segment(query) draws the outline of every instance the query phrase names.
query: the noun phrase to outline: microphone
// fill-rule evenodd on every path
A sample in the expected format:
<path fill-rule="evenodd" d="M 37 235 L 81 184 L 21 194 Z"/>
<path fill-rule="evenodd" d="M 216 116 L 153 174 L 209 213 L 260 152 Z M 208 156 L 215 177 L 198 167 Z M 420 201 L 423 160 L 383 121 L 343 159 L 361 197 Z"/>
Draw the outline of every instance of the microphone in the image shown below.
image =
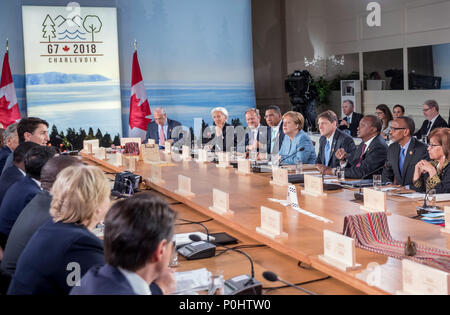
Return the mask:
<path fill-rule="evenodd" d="M 368 177 L 368 176 L 372 175 L 382 169 L 387 165 L 385 164 L 382 165 L 382 166 L 367 174 L 362 177 L 360 181 L 359 188 L 359 192 L 355 192 L 354 194 L 354 198 L 357 200 L 364 201 L 364 196 L 362 190 L 362 181 Z"/>
<path fill-rule="evenodd" d="M 251 267 L 251 275 L 241 275 L 230 279 L 225 281 L 225 295 L 261 295 L 262 289 L 262 284 L 255 279 L 254 272 L 254 264 L 252 258 L 246 253 L 238 249 L 230 247 L 222 246 L 226 249 L 218 255 L 220 255 L 230 250 L 236 252 L 245 256 L 249 260 Z M 201 240 L 199 236 L 192 233 L 189 237 L 193 241 L 197 242 Z"/>
<path fill-rule="evenodd" d="M 209 233 L 207 234 L 208 240 L 203 242 L 198 235 L 193 234 L 189 235 L 189 239 L 193 240 L 193 243 L 188 244 L 178 249 L 178 253 L 184 257 L 188 260 L 192 260 L 208 258 L 215 256 L 216 249 L 216 245 L 209 242 Z M 201 225 L 200 223 L 197 224 Z"/>
<path fill-rule="evenodd" d="M 64 152 L 60 154 L 63 155 L 72 155 L 72 154 L 76 155 L 78 152 L 79 151 L 75 151 L 74 152 L 72 143 L 67 140 L 67 141 L 70 144 L 71 148 L 69 152 Z M 55 135 L 55 138 L 62 141 L 64 141 L 67 139 L 65 139 L 58 135 Z"/>
<path fill-rule="evenodd" d="M 278 281 L 283 283 L 298 290 L 308 294 L 311 295 L 317 295 L 317 294 L 301 287 L 286 281 L 280 278 L 273 272 L 269 271 L 266 271 L 262 274 L 265 279 L 272 282 Z"/>
<path fill-rule="evenodd" d="M 280 165 L 287 159 L 288 159 L 294 156 L 299 152 L 301 152 L 305 150 L 305 149 L 306 148 L 302 147 L 300 148 L 299 148 L 296 152 L 292 154 L 287 156 L 280 161 Z"/>

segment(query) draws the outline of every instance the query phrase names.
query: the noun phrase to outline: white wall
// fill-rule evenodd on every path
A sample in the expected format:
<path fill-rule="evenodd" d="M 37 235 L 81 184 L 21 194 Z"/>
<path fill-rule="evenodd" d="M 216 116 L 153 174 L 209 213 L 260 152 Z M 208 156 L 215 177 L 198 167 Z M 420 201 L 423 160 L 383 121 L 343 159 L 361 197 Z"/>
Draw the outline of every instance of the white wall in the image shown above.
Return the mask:
<path fill-rule="evenodd" d="M 404 48 L 404 68 L 406 73 L 407 59 L 406 48 L 410 47 L 450 43 L 450 0 L 378 0 L 381 6 L 381 27 L 367 27 L 366 19 L 369 12 L 365 9 L 370 0 L 286 0 L 286 26 L 287 60 L 288 72 L 298 69 L 307 69 L 304 64 L 304 57 L 310 59 L 320 54 L 324 56 Z M 414 116 L 417 125 L 423 121 L 421 110 L 423 102 L 428 99 L 436 99 L 440 105 L 443 117 L 447 120 L 450 106 L 450 90 L 434 90 L 412 91 L 364 91 L 363 96 L 363 113 L 374 113 L 376 105 L 383 103 L 390 105 L 401 104 L 405 106 L 408 114 Z M 311 72 L 315 75 L 324 75 L 326 71 L 326 66 L 316 66 Z M 335 103 L 330 106 L 335 107 Z"/>

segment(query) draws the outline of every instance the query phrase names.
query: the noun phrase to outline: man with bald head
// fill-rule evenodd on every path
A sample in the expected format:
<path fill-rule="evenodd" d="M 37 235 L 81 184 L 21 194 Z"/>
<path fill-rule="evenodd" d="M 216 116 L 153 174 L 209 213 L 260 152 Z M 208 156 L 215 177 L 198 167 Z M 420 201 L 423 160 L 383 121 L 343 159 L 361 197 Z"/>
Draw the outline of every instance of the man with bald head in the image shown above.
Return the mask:
<path fill-rule="evenodd" d="M 163 108 L 158 107 L 153 110 L 153 115 L 154 121 L 148 123 L 146 139 L 154 139 L 156 143 L 161 148 L 165 147 L 165 143 L 171 143 L 176 142 L 179 138 L 172 138 L 172 132 L 177 126 L 181 126 L 180 122 L 173 120 L 167 118 L 167 115 Z"/>
<path fill-rule="evenodd" d="M 13 275 L 15 271 L 17 262 L 23 250 L 34 233 L 46 222 L 51 219 L 49 211 L 52 198 L 49 192 L 58 174 L 64 169 L 70 166 L 81 164 L 79 160 L 70 156 L 57 156 L 50 159 L 43 167 L 41 171 L 41 185 L 43 190 L 36 195 L 27 205 L 22 211 L 12 228 L 7 241 L 1 266 L 2 269 Z"/>

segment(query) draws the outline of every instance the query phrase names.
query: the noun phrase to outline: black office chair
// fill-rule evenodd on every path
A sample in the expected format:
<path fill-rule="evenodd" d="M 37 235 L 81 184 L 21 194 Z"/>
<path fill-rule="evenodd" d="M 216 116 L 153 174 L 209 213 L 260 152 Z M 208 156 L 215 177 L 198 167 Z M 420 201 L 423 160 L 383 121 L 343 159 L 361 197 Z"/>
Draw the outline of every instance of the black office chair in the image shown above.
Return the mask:
<path fill-rule="evenodd" d="M 12 276 L 6 271 L 1 268 L 0 269 L 0 295 L 6 295 L 11 281 L 12 280 Z M 1 264 L 1 260 L 0 262 Z"/>

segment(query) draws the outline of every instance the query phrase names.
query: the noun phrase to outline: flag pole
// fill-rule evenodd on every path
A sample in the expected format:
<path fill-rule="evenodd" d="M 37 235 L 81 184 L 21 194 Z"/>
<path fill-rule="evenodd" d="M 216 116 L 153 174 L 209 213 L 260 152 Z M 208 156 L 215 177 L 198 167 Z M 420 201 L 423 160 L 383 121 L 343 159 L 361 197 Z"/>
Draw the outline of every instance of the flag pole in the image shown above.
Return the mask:
<path fill-rule="evenodd" d="M 9 47 L 8 38 L 6 40 L 6 51 L 8 52 L 9 51 Z"/>
<path fill-rule="evenodd" d="M 134 48 L 136 52 L 137 50 L 137 42 L 135 38 L 134 43 Z"/>

